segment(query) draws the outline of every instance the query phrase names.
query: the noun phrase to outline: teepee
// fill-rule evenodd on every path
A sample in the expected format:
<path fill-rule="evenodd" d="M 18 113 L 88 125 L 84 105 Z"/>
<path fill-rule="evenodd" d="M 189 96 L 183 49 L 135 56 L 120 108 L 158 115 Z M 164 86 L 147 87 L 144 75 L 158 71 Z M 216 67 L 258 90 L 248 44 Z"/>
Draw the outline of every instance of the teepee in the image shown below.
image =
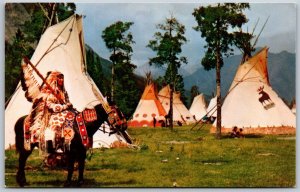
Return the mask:
<path fill-rule="evenodd" d="M 173 95 L 173 121 L 175 122 L 180 121 L 181 123 L 188 124 L 194 123 L 195 121 L 193 118 L 193 117 L 189 111 L 183 103 L 180 98 L 180 96 L 181 96 L 179 92 L 174 92 Z M 167 113 L 169 112 L 170 108 L 170 86 L 168 85 L 159 90 L 158 97 L 164 108 Z"/>
<path fill-rule="evenodd" d="M 165 122 L 165 118 L 164 118 L 167 113 L 166 112 L 159 100 L 157 96 L 157 91 L 156 87 L 154 83 L 149 83 L 145 88 L 141 98 L 131 120 L 129 122 L 129 126 L 136 127 L 152 127 L 154 126 L 153 121 L 155 117 L 156 121 L 156 125 L 158 126 L 162 126 L 162 123 Z"/>
<path fill-rule="evenodd" d="M 189 111 L 194 117 L 196 121 L 198 121 L 202 119 L 206 114 L 207 113 L 206 102 L 203 94 L 202 94 L 195 96 L 193 100 L 192 104 L 189 110 Z"/>
<path fill-rule="evenodd" d="M 86 66 L 85 48 L 82 24 L 82 16 L 74 15 L 69 18 L 59 23 L 48 28 L 41 37 L 41 38 L 31 59 L 29 60 L 34 64 L 41 74 L 45 77 L 47 72 L 55 70 L 62 72 L 64 75 L 65 83 L 65 87 L 68 93 L 70 101 L 77 110 L 81 111 L 85 108 L 89 108 L 94 106 L 99 103 L 99 100 L 103 100 L 104 98 L 100 91 L 87 73 Z M 5 148 L 7 148 L 15 143 L 15 139 L 14 126 L 17 120 L 21 117 L 28 114 L 31 110 L 32 104 L 26 100 L 24 93 L 19 82 L 18 86 L 16 89 L 5 110 Z M 40 85 L 42 80 L 37 76 L 34 78 L 39 81 Z M 108 137 L 108 133 L 107 136 L 103 136 L 103 138 Z"/>
<path fill-rule="evenodd" d="M 255 55 L 247 61 L 239 66 L 226 98 L 222 106 L 222 132 L 230 132 L 235 125 L 239 128 L 243 128 L 244 133 L 279 134 L 286 134 L 295 133 L 296 129 L 296 117 L 272 88 L 269 79 L 267 65 L 267 58 L 268 48 L 265 47 Z M 216 121 L 210 132 L 215 132 Z"/>
<path fill-rule="evenodd" d="M 215 97 L 211 99 L 207 108 L 207 116 L 210 117 L 216 117 L 217 115 L 217 98 L 215 95 Z"/>
<path fill-rule="evenodd" d="M 110 148 L 115 147 L 115 143 L 122 143 L 123 145 L 123 146 L 127 144 L 126 140 L 119 134 L 115 133 L 116 134 L 109 134 L 110 128 L 106 121 L 104 122 L 96 133 L 94 134 L 93 139 L 93 148 Z"/>

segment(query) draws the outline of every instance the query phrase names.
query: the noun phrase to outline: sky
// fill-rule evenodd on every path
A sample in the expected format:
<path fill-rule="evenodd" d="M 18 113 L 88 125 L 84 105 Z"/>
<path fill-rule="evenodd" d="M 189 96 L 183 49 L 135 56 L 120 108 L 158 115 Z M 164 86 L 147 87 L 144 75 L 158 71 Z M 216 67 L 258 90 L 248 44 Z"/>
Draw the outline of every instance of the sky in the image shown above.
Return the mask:
<path fill-rule="evenodd" d="M 130 30 L 133 35 L 134 40 L 132 62 L 138 66 L 137 73 L 142 73 L 150 69 L 148 63 L 149 59 L 156 54 L 151 49 L 146 47 L 150 40 L 154 39 L 154 33 L 158 31 L 157 24 L 164 23 L 165 19 L 173 15 L 180 23 L 185 25 L 186 30 L 185 35 L 188 41 L 182 48 L 183 49 L 182 56 L 186 56 L 188 60 L 188 65 L 183 66 L 187 71 L 192 72 L 198 67 L 200 67 L 200 62 L 205 52 L 204 46 L 206 42 L 201 37 L 201 33 L 194 30 L 193 27 L 197 25 L 192 13 L 194 9 L 207 4 L 195 3 L 181 3 L 176 1 L 175 3 L 164 3 L 164 1 L 159 1 L 163 3 L 76 3 L 77 8 L 76 13 L 86 16 L 83 21 L 85 37 L 85 42 L 90 46 L 102 57 L 108 59 L 111 53 L 110 53 L 101 37 L 103 30 L 110 25 L 117 21 L 134 22 Z M 261 47 L 266 46 L 270 47 L 270 52 L 277 53 L 284 50 L 295 53 L 296 45 L 296 5 L 292 3 L 250 3 L 250 10 L 244 11 L 249 21 L 243 28 L 246 31 L 252 32 L 256 23 L 259 22 L 253 35 L 258 35 L 267 19 L 267 23 L 258 40 L 257 47 Z"/>

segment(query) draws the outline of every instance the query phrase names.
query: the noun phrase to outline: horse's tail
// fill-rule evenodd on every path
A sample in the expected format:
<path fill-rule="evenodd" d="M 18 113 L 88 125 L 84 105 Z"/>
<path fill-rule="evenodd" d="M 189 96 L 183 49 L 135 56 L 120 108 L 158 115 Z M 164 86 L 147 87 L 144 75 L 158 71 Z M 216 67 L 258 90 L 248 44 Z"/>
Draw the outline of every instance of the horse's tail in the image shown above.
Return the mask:
<path fill-rule="evenodd" d="M 26 118 L 26 116 L 22 116 L 24 117 L 19 118 L 15 125 L 14 129 L 15 131 L 15 141 L 16 151 L 19 152 L 22 150 L 24 150 L 24 126 L 23 126 L 25 118 Z"/>

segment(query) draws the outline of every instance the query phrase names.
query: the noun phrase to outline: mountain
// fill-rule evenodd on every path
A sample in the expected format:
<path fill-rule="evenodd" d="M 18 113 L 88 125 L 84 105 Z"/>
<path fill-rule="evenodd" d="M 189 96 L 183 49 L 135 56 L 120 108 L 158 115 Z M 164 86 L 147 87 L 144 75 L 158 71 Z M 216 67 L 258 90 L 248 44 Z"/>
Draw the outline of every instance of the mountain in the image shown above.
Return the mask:
<path fill-rule="evenodd" d="M 296 65 L 295 54 L 283 51 L 279 53 L 269 53 L 268 58 L 268 68 L 270 83 L 273 88 L 278 94 L 280 97 L 289 102 L 296 96 L 295 84 L 296 86 L 295 79 L 296 79 L 295 74 Z M 199 91 L 204 93 L 208 95 L 212 95 L 213 91 L 215 94 L 215 86 L 216 88 L 215 79 L 215 69 L 208 71 L 206 71 L 201 67 L 192 74 L 184 78 L 185 90 L 189 91 L 193 85 L 197 85 L 199 87 Z M 241 60 L 241 55 L 236 55 L 228 58 L 224 58 L 224 65 L 221 70 L 221 85 L 222 97 L 226 94 L 230 86 L 235 74 L 239 64 Z"/>
<path fill-rule="evenodd" d="M 137 66 L 136 70 L 135 68 L 135 74 L 139 75 L 140 76 L 145 76 L 146 73 L 151 71 L 152 77 L 155 79 L 159 77 L 160 76 L 164 76 L 167 68 L 166 67 L 166 66 L 159 67 L 153 66 L 151 66 L 147 63 L 144 64 L 140 66 Z M 183 76 L 183 77 L 188 76 L 192 74 L 189 69 L 185 69 L 184 67 L 180 67 L 178 73 L 179 71 L 179 74 Z"/>
<path fill-rule="evenodd" d="M 12 42 L 18 28 L 23 29 L 24 27 L 24 22 L 30 19 L 30 14 L 27 8 L 26 4 L 16 3 L 6 3 L 5 6 L 5 13 L 6 11 L 5 18 L 5 41 L 9 42 L 10 43 Z"/>

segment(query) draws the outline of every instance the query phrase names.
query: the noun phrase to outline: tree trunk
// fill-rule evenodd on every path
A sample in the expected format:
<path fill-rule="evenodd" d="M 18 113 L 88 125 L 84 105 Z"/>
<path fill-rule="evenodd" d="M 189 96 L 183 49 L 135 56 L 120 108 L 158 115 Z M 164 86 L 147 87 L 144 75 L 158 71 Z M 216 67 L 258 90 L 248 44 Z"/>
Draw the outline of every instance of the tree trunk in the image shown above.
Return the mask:
<path fill-rule="evenodd" d="M 221 84 L 221 77 L 220 70 L 221 72 L 220 63 L 221 61 L 220 56 L 220 52 L 218 48 L 216 54 L 217 58 L 216 73 L 216 88 L 217 106 L 217 115 L 216 132 L 216 138 L 219 139 L 221 138 Z"/>
<path fill-rule="evenodd" d="M 173 130 L 173 94 L 174 90 L 173 85 L 172 83 L 170 86 L 170 108 L 169 113 L 170 123 L 169 128 L 170 126 L 170 130 Z"/>
<path fill-rule="evenodd" d="M 111 84 L 111 102 L 115 101 L 114 100 L 114 81 L 115 73 L 114 69 L 115 65 L 115 58 L 112 64 L 112 69 Z M 115 57 L 116 52 L 114 49 L 113 54 Z"/>

